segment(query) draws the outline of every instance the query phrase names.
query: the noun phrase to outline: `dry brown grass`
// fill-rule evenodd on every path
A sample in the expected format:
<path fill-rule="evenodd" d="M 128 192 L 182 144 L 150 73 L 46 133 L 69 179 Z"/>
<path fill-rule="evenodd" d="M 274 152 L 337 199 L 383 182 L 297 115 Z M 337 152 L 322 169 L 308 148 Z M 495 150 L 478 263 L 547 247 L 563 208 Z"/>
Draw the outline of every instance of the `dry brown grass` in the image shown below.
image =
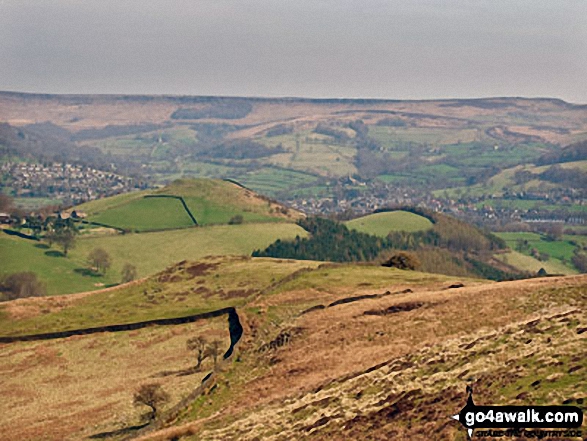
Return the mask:
<path fill-rule="evenodd" d="M 82 292 L 73 294 L 45 297 L 37 297 L 18 299 L 8 302 L 4 302 L 1 306 L 3 312 L 7 313 L 9 319 L 14 320 L 21 320 L 35 317 L 44 314 L 56 312 L 74 305 L 80 300 L 91 295 L 111 292 L 139 284 L 147 279 L 141 278 L 130 282 L 99 290 Z"/>
<path fill-rule="evenodd" d="M 225 316 L 204 322 L 171 327 L 152 327 L 132 332 L 106 333 L 31 343 L 17 343 L 0 346 L 0 415 L 0 439 L 13 440 L 76 440 L 86 438 L 93 434 L 115 430 L 139 424 L 141 415 L 148 409 L 139 409 L 133 406 L 133 393 L 139 384 L 158 381 L 171 396 L 170 407 L 198 386 L 204 374 L 212 368 L 210 360 L 205 361 L 201 372 L 189 375 L 176 375 L 180 372 L 196 365 L 195 355 L 186 349 L 186 341 L 196 335 L 203 335 L 209 340 L 220 338 L 228 348 L 229 342 Z"/>
<path fill-rule="evenodd" d="M 334 384 L 339 384 L 346 392 L 331 392 L 332 401 L 304 416 L 301 421 L 308 425 L 323 416 L 343 421 L 360 411 L 375 412 L 380 409 L 370 400 L 352 406 L 345 401 L 357 387 L 346 385 L 345 379 L 359 378 L 372 366 L 408 360 L 419 360 L 423 357 L 430 361 L 405 370 L 397 387 L 399 392 L 417 388 L 433 388 L 421 393 L 423 400 L 444 399 L 461 400 L 461 391 L 456 389 L 443 398 L 442 388 L 446 381 L 462 385 L 465 377 L 457 378 L 458 374 L 483 376 L 490 367 L 498 372 L 512 356 L 518 361 L 537 352 L 537 344 L 546 351 L 552 346 L 547 339 L 550 335 L 560 348 L 567 343 L 570 354 L 580 348 L 582 339 L 575 331 L 576 324 L 562 330 L 561 337 L 547 327 L 549 321 L 579 320 L 586 326 L 587 320 L 579 311 L 584 310 L 586 297 L 566 298 L 555 293 L 553 289 L 587 290 L 587 275 L 477 285 L 456 289 L 421 287 L 414 292 L 355 302 L 312 312 L 297 318 L 291 317 L 275 327 L 273 334 L 263 335 L 254 341 L 247 337 L 240 348 L 244 366 L 241 374 L 242 384 L 232 380 L 228 399 L 211 419 L 193 421 L 174 429 L 198 432 L 194 439 L 304 439 L 314 432 L 300 432 L 302 425 L 292 422 L 292 409 L 314 400 Z M 259 353 L 260 340 L 272 338 L 279 330 L 293 327 L 302 328 L 302 333 L 288 344 L 273 351 Z M 429 379 L 426 366 L 438 363 L 440 349 L 433 348 L 440 348 L 462 363 L 452 368 L 455 372 L 436 371 Z M 421 303 L 421 307 L 384 316 L 364 315 L 365 311 L 389 308 L 407 302 Z M 521 331 L 527 329 L 527 321 L 543 316 L 544 330 L 539 330 L 533 344 L 529 347 Z M 283 294 L 268 299 L 275 309 L 275 299 L 286 301 L 299 296 L 300 292 Z M 365 439 L 357 436 L 345 437 L 336 431 L 320 439 Z M 488 359 L 474 360 L 476 352 L 487 352 Z M 500 350 L 499 340 L 504 334 L 510 342 Z M 559 318 L 557 314 L 568 311 L 575 316 L 570 319 Z M 374 370 L 381 375 L 391 375 L 387 368 Z M 361 388 L 368 390 L 370 382 L 364 379 Z M 393 374 L 385 383 L 394 388 Z M 375 401 L 380 401 L 385 397 L 380 390 Z M 468 351 L 471 342 L 478 342 L 474 350 Z M 152 439 L 159 439 L 165 432 L 157 432 Z M 239 375 L 238 367 L 231 375 Z M 520 347 L 510 354 L 513 346 Z M 507 370 L 500 377 L 507 378 Z M 401 436 L 409 436 L 405 429 Z M 427 439 L 416 436 L 412 439 Z"/>

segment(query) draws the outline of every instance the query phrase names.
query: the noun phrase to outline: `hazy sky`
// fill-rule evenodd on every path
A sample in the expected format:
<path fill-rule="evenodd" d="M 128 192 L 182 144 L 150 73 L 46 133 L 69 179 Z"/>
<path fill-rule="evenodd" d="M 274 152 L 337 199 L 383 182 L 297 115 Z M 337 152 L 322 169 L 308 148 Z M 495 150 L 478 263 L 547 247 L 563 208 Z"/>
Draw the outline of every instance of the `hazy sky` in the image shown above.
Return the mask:
<path fill-rule="evenodd" d="M 555 97 L 578 103 L 587 103 L 587 0 L 158 0 L 0 0 L 0 90 L 52 93 L 103 93 L 394 98 L 405 99 L 499 96 Z"/>

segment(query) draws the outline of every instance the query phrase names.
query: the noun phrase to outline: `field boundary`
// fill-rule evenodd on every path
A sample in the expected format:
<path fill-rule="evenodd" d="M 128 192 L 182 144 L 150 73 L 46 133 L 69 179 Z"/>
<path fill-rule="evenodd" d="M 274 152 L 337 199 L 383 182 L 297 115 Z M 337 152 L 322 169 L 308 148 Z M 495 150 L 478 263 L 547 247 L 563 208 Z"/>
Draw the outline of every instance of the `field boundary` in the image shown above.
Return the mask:
<path fill-rule="evenodd" d="M 38 334 L 34 334 L 11 336 L 0 336 L 0 344 L 28 341 L 35 341 L 56 339 L 82 335 L 88 335 L 96 333 L 109 332 L 121 332 L 141 329 L 150 326 L 164 326 L 185 324 L 204 319 L 212 318 L 227 314 L 231 317 L 236 313 L 235 307 L 227 307 L 220 309 L 186 316 L 151 320 L 124 324 L 108 325 L 90 328 L 86 328 Z"/>

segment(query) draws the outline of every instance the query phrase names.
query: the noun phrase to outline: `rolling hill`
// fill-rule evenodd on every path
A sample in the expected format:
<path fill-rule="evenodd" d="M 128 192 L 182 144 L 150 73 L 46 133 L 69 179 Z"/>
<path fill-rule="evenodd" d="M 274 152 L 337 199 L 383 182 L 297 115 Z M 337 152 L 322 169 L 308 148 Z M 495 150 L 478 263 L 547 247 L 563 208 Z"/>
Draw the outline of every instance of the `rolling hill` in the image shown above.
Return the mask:
<path fill-rule="evenodd" d="M 99 439 L 184 440 L 397 439 L 465 441 L 464 429 L 450 417 L 466 403 L 465 385 L 472 385 L 477 404 L 573 404 L 585 409 L 587 359 L 585 349 L 587 277 L 575 276 L 497 283 L 356 264 L 323 264 L 319 262 L 233 257 L 181 262 L 148 279 L 108 291 L 80 295 L 17 300 L 1 304 L 0 337 L 79 329 L 67 338 L 44 337 L 37 341 L 17 341 L 0 343 L 1 410 L 7 417 L 0 422 L 2 433 L 14 439 L 33 440 L 42 435 L 46 440 Z M 195 355 L 186 351 L 186 340 L 195 336 L 221 339 L 224 349 L 234 342 L 231 328 L 221 316 L 203 317 L 192 324 L 177 322 L 103 333 L 97 326 L 126 324 L 210 312 L 229 306 L 235 307 L 242 332 L 234 352 L 215 367 L 208 358 L 200 370 L 194 370 Z M 156 424 L 144 425 L 141 408 L 132 405 L 132 396 L 138 385 L 157 381 L 171 395 Z"/>
<path fill-rule="evenodd" d="M 422 216 L 409 212 L 399 210 L 376 213 L 358 218 L 345 222 L 347 228 L 381 237 L 386 237 L 390 232 L 400 231 L 413 232 L 426 230 L 432 228 L 432 222 L 428 219 Z"/>
<path fill-rule="evenodd" d="M 100 289 L 120 282 L 122 268 L 126 263 L 135 266 L 139 277 L 151 275 L 181 260 L 196 259 L 211 255 L 249 255 L 256 249 L 265 247 L 278 239 L 293 239 L 297 236 L 304 237 L 308 234 L 293 222 L 303 215 L 226 180 L 179 180 L 161 189 L 123 194 L 94 201 L 70 209 L 86 215 L 74 247 L 65 258 L 55 245 L 51 249 L 47 244 L 15 235 L 0 234 L 0 258 L 7 263 L 0 268 L 0 275 L 26 270 L 34 272 L 47 287 L 48 294 L 53 295 Z M 112 267 L 104 274 L 93 272 L 87 260 L 89 253 L 98 248 L 105 250 L 111 258 Z M 235 222 L 234 217 L 242 216 L 241 220 Z"/>
<path fill-rule="evenodd" d="M 214 179 L 184 179 L 177 180 L 161 189 L 124 194 L 90 202 L 74 207 L 75 211 L 85 212 L 89 221 L 108 225 L 118 228 L 135 231 L 174 229 L 198 225 L 227 224 L 236 216 L 242 216 L 240 223 L 260 222 L 293 221 L 301 217 L 301 213 L 286 208 L 281 205 L 232 182 Z"/>

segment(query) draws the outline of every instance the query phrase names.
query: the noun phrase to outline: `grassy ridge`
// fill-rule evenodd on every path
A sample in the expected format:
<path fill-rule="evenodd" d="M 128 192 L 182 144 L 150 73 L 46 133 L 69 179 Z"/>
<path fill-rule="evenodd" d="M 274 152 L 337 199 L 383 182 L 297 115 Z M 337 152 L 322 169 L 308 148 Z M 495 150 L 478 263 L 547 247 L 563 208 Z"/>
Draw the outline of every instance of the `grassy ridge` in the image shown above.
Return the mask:
<path fill-rule="evenodd" d="M 378 266 L 339 264 L 324 265 L 322 262 L 240 257 L 211 257 L 197 261 L 188 261 L 171 266 L 164 271 L 143 281 L 111 291 L 101 292 L 82 297 L 58 298 L 37 298 L 21 300 L 15 317 L 12 313 L 13 304 L 0 305 L 4 320 L 0 320 L 0 335 L 11 335 L 40 333 L 175 317 L 201 313 L 230 306 L 241 307 L 256 299 L 271 304 L 281 301 L 279 296 L 289 292 L 299 293 L 286 302 L 289 309 L 296 312 L 316 304 L 316 299 L 329 299 L 341 294 L 353 295 L 366 290 L 379 292 L 394 286 L 414 286 L 447 282 L 453 278 L 447 276 L 386 268 Z"/>
<path fill-rule="evenodd" d="M 405 231 L 410 232 L 421 231 L 429 229 L 433 226 L 432 222 L 424 217 L 408 212 L 399 210 L 397 211 L 376 213 L 345 222 L 345 225 L 349 228 L 357 231 L 382 237 L 386 237 L 391 231 Z"/>

